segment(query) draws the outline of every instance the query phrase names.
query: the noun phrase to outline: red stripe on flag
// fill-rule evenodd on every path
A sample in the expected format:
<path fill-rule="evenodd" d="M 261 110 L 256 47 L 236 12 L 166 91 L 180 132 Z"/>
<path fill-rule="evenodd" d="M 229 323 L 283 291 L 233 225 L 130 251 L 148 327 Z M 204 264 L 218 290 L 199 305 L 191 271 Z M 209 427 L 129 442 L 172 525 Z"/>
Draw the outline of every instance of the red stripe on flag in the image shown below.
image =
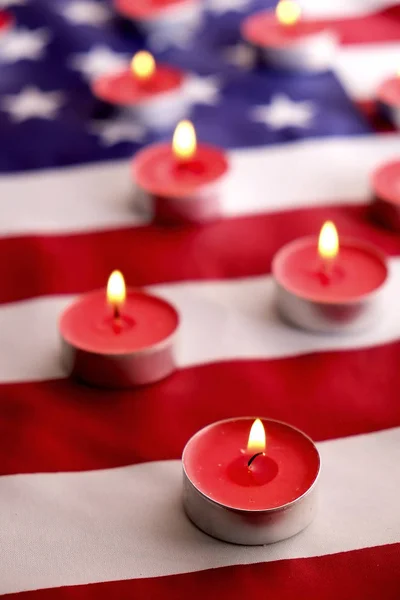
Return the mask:
<path fill-rule="evenodd" d="M 286 421 L 300 428 L 317 440 L 321 440 L 374 431 L 400 425 L 400 407 L 398 391 L 400 387 L 400 342 L 380 347 L 358 351 L 322 353 L 270 361 L 243 361 L 214 364 L 182 370 L 159 384 L 129 391 L 111 391 L 91 388 L 66 380 L 19 384 L 0 385 L 0 474 L 26 472 L 82 470 L 108 468 L 147 461 L 179 458 L 188 438 L 206 424 L 224 418 L 247 415 L 262 415 Z"/>
<path fill-rule="evenodd" d="M 373 600 L 398 600 L 400 592 L 400 543 L 325 556 L 228 567 L 171 576 L 103 583 L 97 584 L 33 591 L 20 594 L 24 600 L 107 600 L 111 599 L 128 600 L 143 598 L 154 600 L 164 600 L 170 598 L 177 600 L 203 600 L 208 597 L 234 600 L 275 598 L 281 600 Z M 7 594 L 3 596 L 4 600 L 15 598 L 15 594 Z"/>
<path fill-rule="evenodd" d="M 153 225 L 139 228 L 122 229 L 74 235 L 10 237 L 0 239 L 0 303 L 16 301 L 42 295 L 83 292 L 104 286 L 111 271 L 117 268 L 122 270 L 129 285 L 138 286 L 173 281 L 236 278 L 269 273 L 274 254 L 286 242 L 303 235 L 317 234 L 323 222 L 328 219 L 334 220 L 341 234 L 346 234 L 373 242 L 391 255 L 400 254 L 400 237 L 379 227 L 368 219 L 368 206 L 331 206 L 298 210 L 223 220 L 200 227 L 162 228 Z"/>

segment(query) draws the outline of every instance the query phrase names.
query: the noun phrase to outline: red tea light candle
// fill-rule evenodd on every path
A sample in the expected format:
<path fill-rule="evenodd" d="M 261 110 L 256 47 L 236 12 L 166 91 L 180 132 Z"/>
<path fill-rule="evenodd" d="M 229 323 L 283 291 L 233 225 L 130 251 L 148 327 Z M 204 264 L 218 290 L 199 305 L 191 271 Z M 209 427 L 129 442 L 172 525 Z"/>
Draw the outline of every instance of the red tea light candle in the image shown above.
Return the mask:
<path fill-rule="evenodd" d="M 172 373 L 175 369 L 174 346 L 179 323 L 179 317 L 174 307 L 162 299 L 138 290 L 126 289 L 122 274 L 114 270 L 109 279 L 107 290 L 99 290 L 83 295 L 70 305 L 61 316 L 59 324 L 63 347 L 63 360 L 70 374 L 82 381 L 98 386 L 113 388 L 119 388 L 152 383 L 162 379 Z"/>
<path fill-rule="evenodd" d="M 124 17 L 132 21 L 142 29 L 146 33 L 159 33 L 171 37 L 188 28 L 192 29 L 199 23 L 202 13 L 202 0 L 114 0 L 115 10 Z"/>
<path fill-rule="evenodd" d="M 286 245 L 275 255 L 272 266 L 272 272 L 277 285 L 278 307 L 283 317 L 295 325 L 308 330 L 320 332 L 345 332 L 362 330 L 372 325 L 380 316 L 380 294 L 388 275 L 388 270 L 384 256 L 377 248 L 366 243 L 350 238 L 341 238 L 340 245 L 336 228 L 332 222 L 326 222 L 322 228 L 319 238 L 309 237 L 298 239 Z"/>
<path fill-rule="evenodd" d="M 394 125 L 398 128 L 400 128 L 400 71 L 397 75 L 386 80 L 380 85 L 377 91 L 377 104 L 379 112 Z"/>
<path fill-rule="evenodd" d="M 6 35 L 14 25 L 14 19 L 12 15 L 8 12 L 6 11 L 0 10 L 0 37 L 2 37 Z"/>
<path fill-rule="evenodd" d="M 337 41 L 336 35 L 323 24 L 301 18 L 300 6 L 292 0 L 280 0 L 275 11 L 266 11 L 249 16 L 242 24 L 242 35 L 245 40 L 257 49 L 262 59 L 268 64 L 278 68 L 294 70 L 321 71 L 330 68 Z"/>
<path fill-rule="evenodd" d="M 133 176 L 137 185 L 147 196 L 152 206 L 155 220 L 168 223 L 201 222 L 216 218 L 221 214 L 221 202 L 220 185 L 228 170 L 228 163 L 224 152 L 218 148 L 203 144 L 197 144 L 195 129 L 189 121 L 183 121 L 178 124 L 174 134 L 172 145 L 164 143 L 151 145 L 138 152 L 132 162 Z"/>
<path fill-rule="evenodd" d="M 379 166 L 372 174 L 372 187 L 374 195 L 372 206 L 372 214 L 377 221 L 396 232 L 400 232 L 400 161 L 396 160 Z"/>
<path fill-rule="evenodd" d="M 187 82 L 187 77 L 182 71 L 167 65 L 157 65 L 152 55 L 146 51 L 139 51 L 132 59 L 130 68 L 110 75 L 104 75 L 94 81 L 92 88 L 94 95 L 101 100 L 117 107 L 122 110 L 126 110 L 143 123 L 150 127 L 169 127 L 182 117 L 187 112 L 188 106 L 188 101 L 185 89 Z"/>
<path fill-rule="evenodd" d="M 259 545 L 273 543 L 295 535 L 309 525 L 315 516 L 317 483 L 320 467 L 319 454 L 313 442 L 302 432 L 284 423 L 267 419 L 236 418 L 218 422 L 204 428 L 190 439 L 183 452 L 183 499 L 185 511 L 193 523 L 203 531 L 220 540 L 243 545 Z"/>
<path fill-rule="evenodd" d="M 11 13 L 8 12 L 3 10 L 0 10 L 0 37 L 3 36 L 9 32 L 10 30 L 14 25 L 14 19 Z"/>

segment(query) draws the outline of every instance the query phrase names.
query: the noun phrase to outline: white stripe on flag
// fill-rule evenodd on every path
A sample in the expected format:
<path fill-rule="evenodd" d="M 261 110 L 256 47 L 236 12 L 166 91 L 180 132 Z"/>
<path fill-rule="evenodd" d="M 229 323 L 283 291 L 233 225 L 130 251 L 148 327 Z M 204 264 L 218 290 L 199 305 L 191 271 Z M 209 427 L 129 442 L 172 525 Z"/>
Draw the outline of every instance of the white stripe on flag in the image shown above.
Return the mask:
<path fill-rule="evenodd" d="M 398 466 L 398 449 L 400 445 L 400 427 L 383 432 L 319 443 L 323 465 L 320 484 L 320 510 L 314 523 L 301 534 L 287 541 L 264 547 L 241 547 L 218 542 L 197 530 L 185 517 L 181 505 L 181 461 L 156 462 L 108 470 L 86 472 L 5 476 L 0 479 L 0 522 L 3 556 L 0 566 L 0 593 L 9 593 L 32 589 L 106 581 L 161 576 L 237 564 L 253 563 L 293 558 L 317 556 L 392 543 L 400 541 L 400 529 L 398 517 L 398 491 L 400 487 L 400 470 Z"/>
<path fill-rule="evenodd" d="M 347 91 L 350 96 L 359 100 L 371 100 L 375 99 L 378 86 L 388 77 L 393 77 L 399 69 L 400 65 L 400 42 L 393 42 L 391 43 L 381 43 L 344 46 L 338 52 L 336 61 L 335 70 Z"/>
<path fill-rule="evenodd" d="M 382 296 L 382 318 L 376 326 L 360 334 L 334 336 L 330 335 L 315 335 L 298 330 L 282 323 L 276 313 L 274 282 L 270 276 L 224 281 L 179 283 L 152 286 L 150 289 L 173 302 L 181 313 L 182 321 L 178 358 L 180 366 L 184 367 L 233 359 L 268 359 L 299 355 L 309 352 L 361 348 L 383 344 L 397 339 L 400 335 L 400 321 L 398 317 L 398 299 L 400 295 L 400 259 L 392 259 L 391 264 L 391 277 Z M 61 310 L 72 300 L 71 296 L 53 296 L 0 306 L 0 328 L 3 345 L 7 350 L 0 364 L 0 382 L 16 382 L 64 377 L 59 360 L 57 321 Z"/>
<path fill-rule="evenodd" d="M 378 164 L 398 154 L 400 134 L 323 139 L 231 152 L 232 169 L 221 190 L 226 216 L 243 215 L 294 208 L 345 202 L 363 202 L 368 198 L 370 170 Z M 0 176 L 0 196 L 2 200 L 2 218 L 0 224 L 0 236 L 46 232 L 52 233 L 63 232 L 93 231 L 97 229 L 136 225 L 144 222 L 143 216 L 135 214 L 133 194 L 128 161 L 115 162 L 29 174 Z"/>

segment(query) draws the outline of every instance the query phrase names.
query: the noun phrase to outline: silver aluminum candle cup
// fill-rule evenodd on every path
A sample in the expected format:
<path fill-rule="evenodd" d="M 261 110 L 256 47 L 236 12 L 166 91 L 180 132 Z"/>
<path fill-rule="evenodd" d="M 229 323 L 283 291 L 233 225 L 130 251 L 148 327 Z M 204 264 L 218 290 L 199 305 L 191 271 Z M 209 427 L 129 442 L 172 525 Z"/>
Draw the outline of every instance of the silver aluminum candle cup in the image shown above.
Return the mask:
<path fill-rule="evenodd" d="M 166 378 L 176 370 L 175 354 L 174 350 L 176 334 L 147 349 L 121 355 L 100 353 L 91 353 L 72 345 L 65 339 L 61 337 L 62 349 L 62 362 L 69 376 L 94 386 L 115 389 L 119 389 L 151 384 Z"/>
<path fill-rule="evenodd" d="M 197 434 L 189 441 L 183 452 L 183 501 L 184 509 L 189 519 L 201 530 L 207 534 L 219 540 L 235 544 L 253 546 L 271 544 L 291 537 L 299 533 L 313 521 L 317 511 L 317 500 L 318 482 L 320 470 L 320 459 L 318 451 L 311 439 L 298 429 L 282 423 L 301 434 L 314 446 L 318 459 L 319 468 L 313 483 L 303 495 L 291 502 L 277 508 L 262 510 L 241 510 L 233 509 L 217 502 L 203 494 L 190 480 L 184 465 L 186 448 Z"/>
<path fill-rule="evenodd" d="M 147 200 L 149 202 L 154 221 L 164 224 L 203 223 L 221 218 L 223 210 L 222 207 L 221 180 L 198 188 L 190 196 L 180 197 L 165 197 L 146 194 Z"/>
<path fill-rule="evenodd" d="M 365 330 L 377 323 L 382 312 L 382 286 L 377 289 L 354 300 L 333 302 L 329 301 L 319 301 L 312 298 L 295 294 L 282 285 L 276 276 L 276 266 L 282 254 L 289 245 L 288 243 L 275 255 L 272 266 L 272 273 L 275 277 L 277 304 L 278 310 L 283 320 L 302 329 L 318 333 L 353 333 Z M 381 259 L 382 263 L 386 265 L 385 257 L 381 252 L 368 244 L 357 241 L 357 245 L 371 251 Z M 302 240 L 294 240 L 293 245 Z"/>
<path fill-rule="evenodd" d="M 68 375 L 80 381 L 99 387 L 114 389 L 119 389 L 151 384 L 163 379 L 173 373 L 177 369 L 175 354 L 176 344 L 179 328 L 179 316 L 177 312 L 177 325 L 175 329 L 169 336 L 158 342 L 142 349 L 113 353 L 91 351 L 68 340 L 63 331 L 62 324 L 63 317 L 73 305 L 69 305 L 61 315 L 59 325 L 61 344 L 61 361 Z"/>
<path fill-rule="evenodd" d="M 302 298 L 294 294 L 277 284 L 277 297 L 278 309 L 283 319 L 300 328 L 318 333 L 347 333 L 363 331 L 378 321 L 381 305 L 379 291 L 359 301 L 343 303 L 324 303 Z"/>
<path fill-rule="evenodd" d="M 184 81 L 183 85 L 176 89 L 156 95 L 143 102 L 133 104 L 120 107 L 120 112 L 122 116 L 131 117 L 150 128 L 157 129 L 168 129 L 173 126 L 179 121 L 186 116 L 190 105 L 190 102 L 186 94 L 186 84 Z"/>

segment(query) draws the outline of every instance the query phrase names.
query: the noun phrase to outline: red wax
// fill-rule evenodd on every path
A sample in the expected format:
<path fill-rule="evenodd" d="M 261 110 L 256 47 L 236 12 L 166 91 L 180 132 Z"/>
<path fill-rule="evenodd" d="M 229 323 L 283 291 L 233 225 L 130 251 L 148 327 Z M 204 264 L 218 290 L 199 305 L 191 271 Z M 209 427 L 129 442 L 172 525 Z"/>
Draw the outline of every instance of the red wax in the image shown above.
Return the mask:
<path fill-rule="evenodd" d="M 137 153 L 132 164 L 134 177 L 140 187 L 152 195 L 175 198 L 188 196 L 198 188 L 215 182 L 223 176 L 228 170 L 228 164 L 225 154 L 218 148 L 202 144 L 198 146 L 195 156 L 190 160 L 180 162 L 173 153 L 171 144 L 154 144 Z"/>
<path fill-rule="evenodd" d="M 400 77 L 393 77 L 383 82 L 378 89 L 377 95 L 379 100 L 385 104 L 393 106 L 400 106 Z"/>
<path fill-rule="evenodd" d="M 373 173 L 372 182 L 373 188 L 377 197 L 396 205 L 400 205 L 400 161 L 393 161 L 382 166 Z"/>
<path fill-rule="evenodd" d="M 158 65 L 152 76 L 148 79 L 142 80 L 134 76 L 130 69 L 110 75 L 106 75 L 99 78 L 93 83 L 93 92 L 99 98 L 112 104 L 126 105 L 130 105 L 148 100 L 160 94 L 177 90 L 181 87 L 185 79 L 185 75 L 177 69 L 164 65 Z"/>
<path fill-rule="evenodd" d="M 265 47 L 284 48 L 296 43 L 305 38 L 319 34 L 326 30 L 326 25 L 313 21 L 309 21 L 301 19 L 293 25 L 284 25 L 279 22 L 274 12 L 270 11 L 266 11 L 250 16 L 244 21 L 242 30 L 244 38 L 253 44 L 260 47 Z"/>
<path fill-rule="evenodd" d="M 67 308 L 60 319 L 60 329 L 62 336 L 71 346 L 90 353 L 109 355 L 120 355 L 132 353 L 153 347 L 162 342 L 172 335 L 178 327 L 179 316 L 172 306 L 162 299 L 139 291 L 127 290 L 127 298 L 121 310 L 121 318 L 117 320 L 113 319 L 112 309 L 107 302 L 105 290 L 98 290 L 82 296 Z"/>
<path fill-rule="evenodd" d="M 149 19 L 162 12 L 171 8 L 179 7 L 180 4 L 187 4 L 187 0 L 114 0 L 117 11 L 131 18 L 139 20 Z"/>
<path fill-rule="evenodd" d="M 5 11 L 0 11 L 0 33 L 3 33 L 7 31 L 13 24 L 14 20 L 11 14 Z"/>
<path fill-rule="evenodd" d="M 205 496 L 218 503 L 231 508 L 250 511 L 265 510 L 283 506 L 297 499 L 307 492 L 317 478 L 320 465 L 319 455 L 312 441 L 299 431 L 283 423 L 262 419 L 266 433 L 267 446 L 265 454 L 255 458 L 248 468 L 248 462 L 252 455 L 246 449 L 253 418 L 241 418 L 218 422 L 200 431 L 190 440 L 185 449 L 183 457 L 183 466 L 188 477 L 194 486 Z"/>
<path fill-rule="evenodd" d="M 280 250 L 274 259 L 272 268 L 275 278 L 282 287 L 299 297 L 321 303 L 336 303 L 355 302 L 379 289 L 386 280 L 388 272 L 385 260 L 377 248 L 356 240 L 341 238 L 339 254 L 330 265 L 326 263 L 319 257 L 317 246 L 319 240 L 315 237 L 297 239 Z"/>

